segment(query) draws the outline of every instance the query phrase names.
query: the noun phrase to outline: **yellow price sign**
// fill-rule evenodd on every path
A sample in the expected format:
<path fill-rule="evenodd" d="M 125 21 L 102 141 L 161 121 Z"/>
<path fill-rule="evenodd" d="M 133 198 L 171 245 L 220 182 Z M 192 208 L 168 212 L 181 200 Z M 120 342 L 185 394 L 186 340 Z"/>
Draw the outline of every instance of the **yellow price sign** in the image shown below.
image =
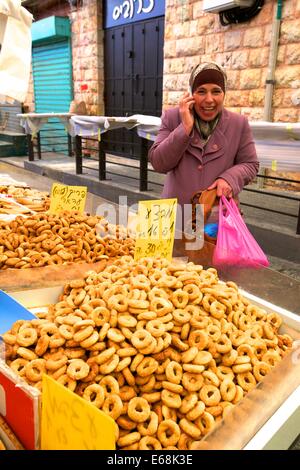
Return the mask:
<path fill-rule="evenodd" d="M 161 200 L 156 200 L 140 201 L 138 208 L 137 236 L 136 241 L 134 257 L 136 261 L 143 257 L 154 257 L 159 256 L 171 260 L 172 256 L 174 242 L 177 199 L 163 199 Z"/>
<path fill-rule="evenodd" d="M 85 207 L 87 192 L 87 187 L 83 186 L 71 186 L 65 185 L 58 183 L 53 183 L 51 191 L 51 199 L 49 211 L 50 213 L 57 214 L 65 210 L 70 211 L 75 210 L 83 213 Z"/>
<path fill-rule="evenodd" d="M 290 138 L 291 137 L 293 139 L 297 140 L 297 136 L 295 134 L 292 124 L 287 124 L 286 127 L 287 132 Z"/>
<path fill-rule="evenodd" d="M 41 428 L 41 450 L 115 450 L 115 431 L 116 425 L 113 419 L 100 410 L 94 405 L 77 395 L 48 376 L 44 374 L 43 379 L 42 405 Z"/>
<path fill-rule="evenodd" d="M 272 171 L 276 171 L 277 169 L 277 160 L 272 160 L 271 165 L 271 167 Z"/>

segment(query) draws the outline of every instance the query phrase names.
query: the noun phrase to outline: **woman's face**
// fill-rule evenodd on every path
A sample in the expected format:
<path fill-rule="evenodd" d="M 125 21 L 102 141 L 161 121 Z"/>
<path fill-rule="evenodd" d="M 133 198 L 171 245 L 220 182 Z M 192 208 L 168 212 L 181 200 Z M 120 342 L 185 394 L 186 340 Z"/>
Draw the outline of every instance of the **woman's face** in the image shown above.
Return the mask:
<path fill-rule="evenodd" d="M 218 85 L 209 83 L 198 86 L 193 93 L 193 97 L 195 100 L 194 108 L 199 117 L 204 121 L 210 121 L 214 119 L 221 111 L 223 107 L 224 97 L 225 95 L 222 89 Z"/>

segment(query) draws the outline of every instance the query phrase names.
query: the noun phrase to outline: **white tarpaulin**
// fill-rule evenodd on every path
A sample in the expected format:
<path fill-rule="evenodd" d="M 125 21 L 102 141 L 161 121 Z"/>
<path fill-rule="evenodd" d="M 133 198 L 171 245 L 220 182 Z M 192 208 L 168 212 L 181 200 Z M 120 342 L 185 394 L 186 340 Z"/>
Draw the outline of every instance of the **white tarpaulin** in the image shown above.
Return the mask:
<path fill-rule="evenodd" d="M 21 0 L 0 0 L 0 43 L 1 47 L 0 52 L 0 102 L 9 103 L 15 101 L 24 102 L 26 97 L 29 83 L 31 58 L 31 26 L 33 17 L 25 8 L 21 6 Z"/>
<path fill-rule="evenodd" d="M 161 124 L 161 120 L 159 117 L 136 114 L 128 117 L 118 117 L 96 116 L 81 116 L 76 115 L 71 118 L 71 129 L 70 133 L 74 136 L 77 135 L 84 137 L 97 135 L 98 130 L 103 133 L 109 130 L 112 130 L 124 127 L 128 129 L 136 128 L 139 136 L 150 140 L 154 140 Z"/>
<path fill-rule="evenodd" d="M 249 123 L 253 133 L 254 139 L 262 141 L 264 140 L 281 141 L 300 141 L 300 123 L 277 122 L 257 121 L 249 121 Z"/>
<path fill-rule="evenodd" d="M 73 114 L 71 113 L 28 113 L 26 114 L 18 114 L 17 117 L 19 117 L 21 126 L 24 127 L 26 134 L 30 134 L 34 135 L 38 133 L 45 124 L 52 118 L 57 118 L 61 121 L 68 133 L 70 133 L 70 119 Z"/>
<path fill-rule="evenodd" d="M 89 136 L 96 135 L 99 128 L 101 133 L 118 128 L 123 127 L 128 129 L 137 128 L 138 135 L 149 140 L 155 140 L 161 124 L 161 120 L 159 117 L 136 114 L 128 117 L 116 117 L 76 115 L 71 118 L 71 135 Z M 300 141 L 300 123 L 295 123 L 256 121 L 248 121 L 253 133 L 255 140 L 260 141 L 271 140 L 275 142 L 280 141 Z"/>
<path fill-rule="evenodd" d="M 300 171 L 300 161 L 299 157 L 300 147 L 300 123 L 285 123 L 255 122 L 253 121 L 248 123 L 252 129 L 257 151 L 258 159 L 262 167 L 267 168 L 271 168 L 284 171 Z M 161 119 L 155 116 L 139 115 L 134 115 L 126 117 L 86 116 L 74 115 L 70 121 L 70 134 L 74 136 L 78 135 L 82 137 L 96 136 L 98 132 L 103 133 L 115 129 L 123 127 L 130 129 L 135 128 L 139 136 L 148 140 L 154 141 L 161 125 Z"/>
<path fill-rule="evenodd" d="M 26 133 L 32 134 L 36 134 L 51 117 L 57 117 L 61 120 L 71 136 L 92 137 L 118 128 L 135 129 L 139 136 L 148 140 L 154 141 L 161 125 L 161 120 L 159 117 L 143 115 L 134 115 L 127 117 L 92 116 L 80 115 L 72 115 L 72 113 L 63 113 L 59 114 L 51 113 L 30 113 L 28 114 L 17 114 L 21 119 L 21 124 L 25 129 Z M 295 123 L 248 122 L 252 129 L 258 157 L 261 167 L 276 169 L 280 171 L 300 171 L 300 123 Z"/>

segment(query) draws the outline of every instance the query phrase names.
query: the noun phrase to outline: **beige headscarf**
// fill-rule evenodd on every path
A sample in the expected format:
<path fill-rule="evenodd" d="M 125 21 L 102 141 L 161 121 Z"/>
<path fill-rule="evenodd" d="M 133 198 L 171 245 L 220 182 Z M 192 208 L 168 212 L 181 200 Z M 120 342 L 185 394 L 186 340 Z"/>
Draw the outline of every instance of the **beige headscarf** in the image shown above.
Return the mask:
<path fill-rule="evenodd" d="M 215 83 L 221 87 L 225 94 L 226 90 L 227 80 L 227 76 L 225 70 L 219 65 L 214 62 L 209 62 L 200 64 L 194 67 L 190 75 L 189 84 L 192 92 L 197 83 Z M 214 81 L 207 81 L 212 80 Z"/>

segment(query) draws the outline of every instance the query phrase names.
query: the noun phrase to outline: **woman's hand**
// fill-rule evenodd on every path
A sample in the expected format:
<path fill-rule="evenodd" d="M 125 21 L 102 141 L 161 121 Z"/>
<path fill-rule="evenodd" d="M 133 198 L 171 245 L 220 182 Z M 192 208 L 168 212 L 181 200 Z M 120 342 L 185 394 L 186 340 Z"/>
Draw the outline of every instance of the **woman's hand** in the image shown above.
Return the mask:
<path fill-rule="evenodd" d="M 181 120 L 187 134 L 189 135 L 193 129 L 194 121 L 193 106 L 195 102 L 193 96 L 188 93 L 185 93 L 179 102 L 179 113 L 180 111 Z"/>
<path fill-rule="evenodd" d="M 221 178 L 217 178 L 214 183 L 207 188 L 208 190 L 212 189 L 217 188 L 217 196 L 220 197 L 223 195 L 224 196 L 228 198 L 232 198 L 233 196 L 233 192 L 232 188 L 227 182 L 227 181 Z"/>

